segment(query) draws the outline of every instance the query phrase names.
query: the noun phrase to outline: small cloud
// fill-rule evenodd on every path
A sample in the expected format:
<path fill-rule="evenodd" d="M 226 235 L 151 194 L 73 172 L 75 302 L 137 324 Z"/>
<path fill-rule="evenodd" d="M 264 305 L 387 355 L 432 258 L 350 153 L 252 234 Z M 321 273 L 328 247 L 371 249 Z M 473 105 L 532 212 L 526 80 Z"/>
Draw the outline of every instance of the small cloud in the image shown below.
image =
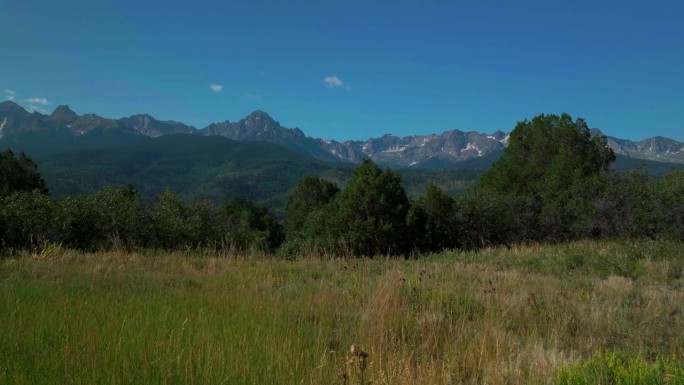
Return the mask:
<path fill-rule="evenodd" d="M 323 81 L 328 88 L 341 88 L 347 91 L 351 91 L 351 87 L 345 84 L 339 77 L 335 76 L 328 76 L 323 78 Z"/>
<path fill-rule="evenodd" d="M 30 98 L 25 100 L 25 102 L 26 102 L 33 105 L 34 104 L 47 105 L 51 104 L 46 98 L 42 98 L 34 97 L 35 98 Z"/>
<path fill-rule="evenodd" d="M 29 111 L 32 112 L 39 112 L 43 114 L 47 114 L 50 112 L 36 105 L 32 104 L 30 104 L 28 108 Z"/>
<path fill-rule="evenodd" d="M 323 82 L 330 88 L 342 87 L 343 83 L 342 81 L 339 77 L 335 76 L 327 76 L 329 77 L 324 77 Z"/>
<path fill-rule="evenodd" d="M 216 84 L 212 84 L 211 83 L 210 88 L 213 92 L 218 92 L 222 91 L 223 87 L 222 85 Z"/>
<path fill-rule="evenodd" d="M 13 101 L 15 98 L 15 93 L 13 90 L 5 89 L 4 88 L 3 93 L 4 93 L 7 100 Z"/>

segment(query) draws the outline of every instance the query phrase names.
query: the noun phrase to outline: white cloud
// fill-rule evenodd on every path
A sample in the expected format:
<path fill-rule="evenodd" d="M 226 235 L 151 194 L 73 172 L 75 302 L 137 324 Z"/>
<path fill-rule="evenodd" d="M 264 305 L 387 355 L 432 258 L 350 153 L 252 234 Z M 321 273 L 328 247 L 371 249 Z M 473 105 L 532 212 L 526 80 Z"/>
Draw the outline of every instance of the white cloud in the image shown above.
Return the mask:
<path fill-rule="evenodd" d="M 212 84 L 211 83 L 210 88 L 213 92 L 218 92 L 222 91 L 223 87 L 222 85 L 216 84 Z"/>
<path fill-rule="evenodd" d="M 47 105 L 52 104 L 45 98 L 41 98 L 36 97 L 32 98 L 29 98 L 24 101 L 30 104 L 34 104 Z"/>
<path fill-rule="evenodd" d="M 30 104 L 28 108 L 29 111 L 32 112 L 39 112 L 43 114 L 47 114 L 50 112 L 36 105 L 32 104 Z"/>
<path fill-rule="evenodd" d="M 46 110 L 40 106 L 46 106 L 52 104 L 47 98 L 35 97 L 21 100 L 17 100 L 21 104 L 30 112 L 39 112 L 45 114 L 50 112 Z M 15 101 L 16 97 L 16 92 L 9 89 L 5 89 L 1 92 L 6 96 L 6 100 Z"/>
<path fill-rule="evenodd" d="M 345 84 L 339 77 L 335 76 L 327 76 L 323 78 L 323 81 L 328 88 L 341 88 L 347 91 L 351 91 L 351 87 Z"/>
<path fill-rule="evenodd" d="M 13 101 L 15 98 L 15 93 L 13 90 L 5 89 L 4 88 L 3 93 L 4 93 L 7 100 Z"/>
<path fill-rule="evenodd" d="M 335 76 L 328 76 L 323 78 L 323 80 L 326 85 L 331 88 L 341 87 L 343 84 L 342 80 L 339 77 Z"/>

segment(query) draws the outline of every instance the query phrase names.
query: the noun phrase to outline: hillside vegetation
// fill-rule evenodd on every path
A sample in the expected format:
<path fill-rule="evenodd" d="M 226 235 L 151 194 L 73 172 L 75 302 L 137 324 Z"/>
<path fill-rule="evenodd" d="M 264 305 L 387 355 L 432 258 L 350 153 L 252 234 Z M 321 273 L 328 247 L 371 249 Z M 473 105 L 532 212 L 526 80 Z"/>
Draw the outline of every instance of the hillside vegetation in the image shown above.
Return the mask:
<path fill-rule="evenodd" d="M 53 196 L 58 197 L 76 194 L 88 194 L 106 186 L 131 184 L 135 186 L 144 200 L 151 200 L 164 189 L 171 188 L 183 199 L 193 201 L 206 199 L 218 202 L 236 195 L 241 195 L 277 210 L 282 210 L 289 194 L 304 176 L 313 175 L 345 185 L 351 178 L 354 164 L 323 162 L 265 142 L 235 142 L 225 138 L 182 135 L 178 134 L 144 140 L 124 146 L 75 151 L 35 158 Z M 474 158 L 441 168 L 430 168 L 427 163 L 420 168 L 402 168 L 396 169 L 409 196 L 416 197 L 422 194 L 428 185 L 433 184 L 452 196 L 461 195 L 502 156 L 500 152 L 480 158 Z M 651 175 L 664 175 L 673 170 L 684 170 L 684 165 L 635 159 L 617 154 L 613 167 L 619 172 L 626 173 L 641 167 Z"/>
<path fill-rule="evenodd" d="M 179 161 L 187 153 L 179 146 L 163 145 L 155 153 L 147 143 L 126 153 L 103 152 L 89 172 L 106 174 L 106 165 L 147 168 L 158 174 L 194 169 L 209 179 L 195 179 L 190 189 L 211 186 L 214 169 L 235 174 L 236 185 L 249 180 L 249 172 L 273 171 L 269 183 L 287 185 L 303 168 L 316 167 L 328 176 L 301 176 L 284 203 L 285 221 L 265 205 L 239 195 L 225 196 L 219 201 L 188 201 L 169 188 L 146 200 L 134 185 L 109 186 L 87 194 L 52 197 L 34 162 L 22 154 L 0 154 L 0 383 L 33 384 L 92 383 L 185 384 L 189 383 L 434 384 L 684 384 L 684 171 L 654 176 L 641 169 L 625 174 L 613 170 L 614 155 L 603 137 L 591 136 L 585 121 L 565 115 L 540 115 L 517 125 L 501 158 L 461 195 L 455 196 L 430 183 L 414 198 L 408 194 L 400 174 L 366 159 L 356 169 L 326 169 L 326 164 L 296 157 L 279 147 L 257 143 L 246 146 L 227 140 L 209 151 L 202 138 L 169 137 L 166 141 L 195 143 L 208 162 L 226 153 L 244 163 L 226 168 L 220 159 L 212 167 Z M 457 185 L 461 182 L 447 174 L 433 174 Z M 225 195 L 229 187 L 214 190 Z"/>
<path fill-rule="evenodd" d="M 178 134 L 165 136 L 133 145 L 109 149 L 85 150 L 47 157 L 39 162 L 47 183 L 54 195 L 58 197 L 75 194 L 92 193 L 103 186 L 133 184 L 145 199 L 150 199 L 167 188 L 172 189 L 185 198 L 191 200 L 209 199 L 218 202 L 235 195 L 247 196 L 256 201 L 264 201 L 286 192 L 306 175 L 313 174 L 317 175 L 342 165 L 322 162 L 275 145 L 263 142 L 238 142 L 225 138 Z"/>
<path fill-rule="evenodd" d="M 78 194 L 90 194 L 105 186 L 133 184 L 144 200 L 149 201 L 166 188 L 172 189 L 186 201 L 210 200 L 218 202 L 236 195 L 241 195 L 277 210 L 282 210 L 291 191 L 304 176 L 319 176 L 343 185 L 351 179 L 354 164 L 323 162 L 265 142 L 237 142 L 226 138 L 178 134 L 165 136 L 126 146 L 104 149 L 75 151 L 35 159 L 52 194 L 56 197 Z M 462 193 L 479 178 L 486 169 L 479 162 L 469 162 L 460 167 L 439 170 L 413 169 L 398 170 L 403 178 L 403 184 L 411 196 L 419 196 L 426 186 L 433 183 L 453 195 Z"/>
<path fill-rule="evenodd" d="M 614 155 L 603 136 L 592 136 L 585 122 L 566 115 L 542 115 L 518 123 L 502 156 L 467 191 L 456 197 L 433 183 L 423 186 L 421 195 L 409 196 L 405 184 L 420 189 L 424 182 L 411 169 L 404 184 L 400 174 L 366 159 L 355 169 L 330 169 L 330 165 L 296 154 L 275 145 L 256 142 L 243 143 L 186 135 L 166 136 L 120 151 L 101 151 L 83 166 L 98 180 L 124 174 L 140 179 L 142 187 L 130 184 L 102 188 L 86 195 L 50 196 L 36 165 L 25 154 L 0 153 L 0 252 L 8 254 L 21 249 L 37 250 L 51 243 L 87 251 L 95 250 L 148 248 L 170 250 L 199 248 L 221 252 L 227 250 L 276 252 L 283 257 L 294 258 L 304 253 L 341 256 L 410 255 L 452 249 L 470 249 L 535 242 L 555 243 L 581 239 L 641 238 L 684 240 L 684 172 L 673 171 L 657 178 L 640 169 L 624 175 L 613 170 Z M 199 190 L 215 199 L 189 202 L 168 186 L 179 181 L 174 175 L 189 173 L 195 177 L 178 188 L 188 194 Z M 296 185 L 289 195 L 278 197 L 284 210 L 277 212 L 244 196 L 274 199 L 270 194 Z M 436 180 L 463 188 L 470 182 L 446 171 L 432 171 Z M 87 180 L 66 178 L 81 188 L 88 185 Z M 153 181 L 146 181 L 144 175 L 157 175 Z M 327 178 L 304 173 L 326 173 Z"/>

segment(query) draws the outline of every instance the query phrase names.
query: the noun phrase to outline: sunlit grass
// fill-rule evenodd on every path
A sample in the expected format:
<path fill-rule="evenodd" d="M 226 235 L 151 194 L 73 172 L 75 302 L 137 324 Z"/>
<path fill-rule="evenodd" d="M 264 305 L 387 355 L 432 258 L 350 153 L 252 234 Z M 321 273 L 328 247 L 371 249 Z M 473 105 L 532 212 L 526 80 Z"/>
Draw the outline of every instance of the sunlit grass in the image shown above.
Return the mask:
<path fill-rule="evenodd" d="M 560 370 L 553 384 L 560 385 L 595 385 L 599 384 L 632 385 L 666 385 L 684 384 L 684 363 L 673 361 L 667 358 L 659 358 L 652 362 L 648 362 L 641 356 L 627 358 L 620 354 L 613 353 L 609 354 L 599 354 L 591 359 Z"/>
<path fill-rule="evenodd" d="M 356 260 L 306 258 L 290 262 L 265 256 L 218 257 L 192 252 L 174 254 L 78 253 L 59 249 L 0 261 L 0 383 L 31 384 L 353 384 L 447 384 L 454 383 L 527 384 L 556 382 L 560 373 L 581 373 L 600 354 L 619 354 L 653 368 L 665 356 L 672 367 L 682 367 L 684 335 L 683 245 L 663 242 L 580 242 L 559 246 L 529 246 L 443 254 L 415 260 L 377 258 Z M 359 355 L 350 353 L 352 343 L 367 353 L 362 371 Z M 668 373 L 670 384 L 681 372 Z"/>

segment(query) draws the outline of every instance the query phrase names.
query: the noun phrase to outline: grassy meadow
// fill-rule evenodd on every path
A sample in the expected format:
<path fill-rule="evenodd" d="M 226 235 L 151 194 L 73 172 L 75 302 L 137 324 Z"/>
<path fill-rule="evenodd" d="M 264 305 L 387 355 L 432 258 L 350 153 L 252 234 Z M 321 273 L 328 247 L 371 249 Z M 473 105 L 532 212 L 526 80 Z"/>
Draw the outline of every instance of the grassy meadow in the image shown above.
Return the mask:
<path fill-rule="evenodd" d="M 652 241 L 585 241 L 553 246 L 534 245 L 467 252 L 455 251 L 408 260 L 380 258 L 351 260 L 304 257 L 291 262 L 263 255 L 219 256 L 190 251 L 172 254 L 148 251 L 136 253 L 108 252 L 88 254 L 53 248 L 0 260 L 0 384 L 505 384 L 684 384 L 684 244 Z"/>

